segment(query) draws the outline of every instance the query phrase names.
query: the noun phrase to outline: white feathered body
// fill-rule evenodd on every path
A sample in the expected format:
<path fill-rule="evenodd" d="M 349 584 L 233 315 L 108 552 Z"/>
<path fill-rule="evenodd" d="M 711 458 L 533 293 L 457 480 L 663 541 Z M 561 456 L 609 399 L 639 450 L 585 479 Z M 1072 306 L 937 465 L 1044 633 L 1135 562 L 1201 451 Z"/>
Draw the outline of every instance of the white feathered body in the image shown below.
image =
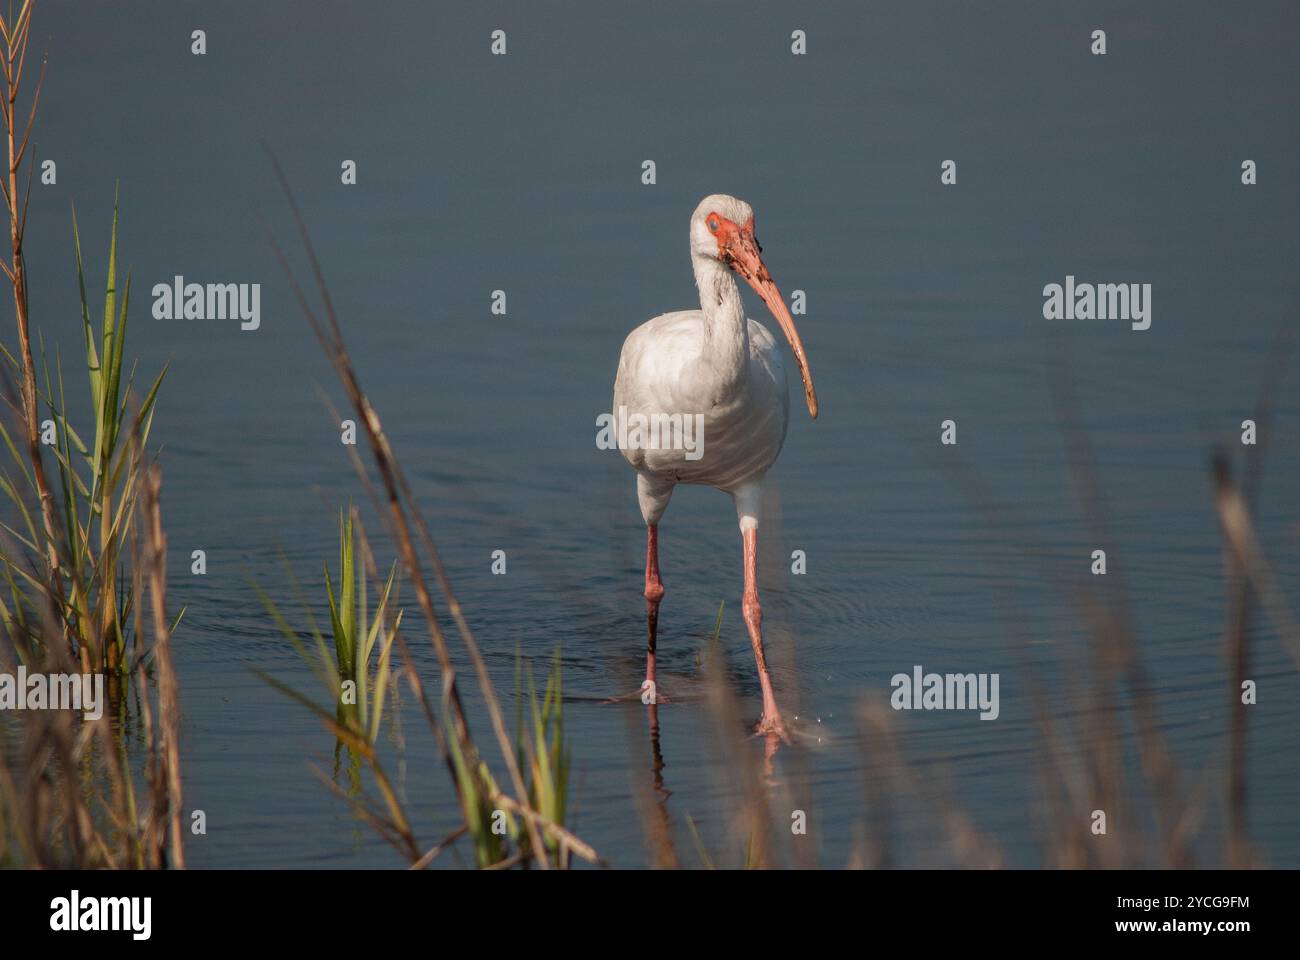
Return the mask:
<path fill-rule="evenodd" d="M 689 459 L 686 451 L 661 443 L 657 449 L 625 448 L 620 451 L 641 477 L 638 486 L 647 522 L 656 522 L 677 483 L 710 485 L 732 494 L 761 479 L 782 449 L 788 422 L 789 403 L 787 383 L 781 353 L 772 335 L 763 325 L 741 314 L 729 323 L 709 318 L 699 309 L 662 314 L 637 327 L 627 338 L 622 348 L 614 389 L 613 414 L 622 432 L 622 417 L 665 415 L 703 416 L 699 459 Z"/>

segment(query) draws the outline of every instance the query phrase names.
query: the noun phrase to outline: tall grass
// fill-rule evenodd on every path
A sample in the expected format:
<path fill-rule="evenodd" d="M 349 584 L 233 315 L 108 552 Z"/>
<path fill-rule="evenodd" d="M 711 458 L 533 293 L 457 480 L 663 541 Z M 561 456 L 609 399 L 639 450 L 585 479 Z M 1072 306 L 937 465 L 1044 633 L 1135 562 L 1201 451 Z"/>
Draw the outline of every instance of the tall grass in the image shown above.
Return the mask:
<path fill-rule="evenodd" d="M 307 608 L 305 613 L 313 646 L 309 649 L 272 599 L 255 582 L 254 587 L 271 617 L 316 675 L 335 705 L 337 721 L 373 745 L 377 739 L 382 724 L 386 694 L 390 691 L 392 646 L 402 619 L 402 611 L 393 612 L 397 569 L 395 562 L 382 583 L 374 610 L 369 604 L 366 571 L 357 561 L 354 511 L 350 508 L 339 515 L 339 568 L 336 582 L 326 565 L 323 574 L 329 621 L 329 643 Z"/>
<path fill-rule="evenodd" d="M 184 866 L 179 733 L 179 693 L 171 653 L 172 628 L 166 605 L 166 542 L 161 519 L 161 473 L 145 454 L 161 373 L 141 398 L 133 388 L 134 366 L 123 375 L 130 289 L 129 277 L 119 299 L 117 283 L 117 211 L 115 202 L 102 311 L 91 311 L 75 214 L 72 231 L 90 397 L 90 431 L 75 428 L 58 354 L 52 370 L 42 348 L 43 386 L 37 378 L 24 251 L 28 195 L 17 188 L 40 96 L 40 81 L 23 120 L 17 116 L 35 3 L 27 0 L 12 21 L 0 16 L 1 103 L 8 153 L 8 167 L 0 181 L 10 226 L 9 258 L 0 265 L 13 290 L 18 351 L 4 351 L 5 408 L 0 414 L 0 441 L 8 457 L 0 476 L 0 500 L 6 509 L 0 528 L 0 628 L 0 670 L 23 665 L 30 673 L 107 675 L 107 704 L 98 720 L 64 710 L 25 710 L 0 725 L 0 862 L 12 865 L 151 868 Z M 127 756 L 128 726 L 144 745 L 141 756 Z"/>
<path fill-rule="evenodd" d="M 393 646 L 401 644 L 402 611 L 395 608 L 397 565 L 390 567 L 373 611 L 366 600 L 369 579 L 378 582 L 371 547 L 354 507 L 339 518 L 340 545 L 337 581 L 326 567 L 322 580 L 330 624 L 329 636 L 318 628 L 309 608 L 303 610 L 307 631 L 296 629 L 259 585 L 253 584 L 271 617 L 316 676 L 331 700 L 323 705 L 262 671 L 254 670 L 264 680 L 310 710 L 336 738 L 336 775 L 325 783 L 416 866 L 425 867 L 460 837 L 469 837 L 479 867 L 498 868 L 529 862 L 521 809 L 533 809 L 555 828 L 545 833 L 545 844 L 555 866 L 568 867 L 573 846 L 564 827 L 567 813 L 570 752 L 563 734 L 562 673 L 557 653 L 543 693 L 539 696 L 531 669 L 519 658 L 516 676 L 516 757 L 527 776 L 527 808 L 506 801 L 487 764 L 480 757 L 471 769 L 471 754 L 455 739 L 447 744 L 465 824 L 427 851 L 417 845 L 411 819 L 385 771 L 377 747 L 387 693 L 391 688 Z M 337 785 L 340 751 L 348 753 L 350 782 L 346 792 Z M 380 795 L 378 805 L 366 801 L 362 771 L 367 770 Z M 448 708 L 444 705 L 443 728 L 454 725 Z"/>
<path fill-rule="evenodd" d="M 61 613 L 70 645 L 84 671 L 104 671 L 123 679 L 130 675 L 127 643 L 134 596 L 124 579 L 127 544 L 143 471 L 140 457 L 148 443 L 157 396 L 166 369 L 158 374 L 142 398 L 133 393 L 135 366 L 122 379 L 131 288 L 129 274 L 118 303 L 116 263 L 118 212 L 115 200 L 102 313 L 97 324 L 91 319 L 79 233 L 74 212 L 73 232 L 93 424 L 93 446 L 85 443 L 69 418 L 61 358 L 56 358 L 54 376 L 44 358 L 45 388 L 41 398 L 50 414 L 57 442 L 52 446 L 61 526 L 60 566 L 67 585 Z M 40 535 L 28 513 L 19 537 L 24 547 L 35 552 Z M 25 576 L 23 568 L 6 564 L 6 577 Z M 8 432 L 0 425 L 0 433 L 8 450 L 17 452 Z M 26 576 L 28 587 L 41 587 L 33 577 Z"/>
<path fill-rule="evenodd" d="M 567 822 L 571 752 L 564 735 L 564 723 L 561 660 L 557 649 L 544 691 L 539 699 L 531 666 L 518 657 L 516 675 L 516 735 L 518 762 L 528 777 L 528 799 L 533 808 L 551 822 L 562 824 Z M 569 859 L 568 850 L 559 836 L 547 836 L 547 845 L 558 866 L 567 867 Z"/>
<path fill-rule="evenodd" d="M 162 372 L 154 379 L 142 400 L 133 393 L 134 367 L 122 380 L 131 284 L 129 278 L 118 303 L 116 267 L 118 210 L 114 204 L 103 309 L 98 325 L 91 320 L 79 234 L 74 213 L 73 236 L 86 353 L 85 364 L 90 390 L 94 445 L 86 444 L 69 417 L 62 362 L 57 356 L 53 375 L 43 355 L 44 389 L 37 394 L 48 414 L 40 427 L 54 461 L 56 524 L 52 541 L 29 508 L 29 498 L 42 499 L 38 475 L 15 434 L 26 430 L 23 422 L 16 431 L 0 419 L 0 439 L 12 459 L 3 479 L 3 492 L 18 522 L 4 527 L 22 549 L 22 556 L 5 555 L 2 571 L 13 605 L 1 611 L 20 633 L 36 637 L 31 616 L 48 600 L 74 658 L 84 671 L 107 671 L 120 679 L 128 676 L 127 640 L 134 596 L 123 579 L 132 514 L 137 504 L 143 464 L 139 458 L 148 441 Z M 53 586 L 25 558 L 49 553 L 59 561 L 45 575 L 59 574 Z M 21 376 L 22 365 L 7 355 L 11 367 Z"/>
<path fill-rule="evenodd" d="M 316 306 L 311 301 L 274 236 L 270 240 L 304 316 L 336 373 L 365 438 L 380 483 L 376 488 L 356 451 L 349 447 L 359 479 L 376 508 L 397 551 L 404 577 L 413 592 L 439 666 L 440 694 L 437 708 L 431 703 L 414 660 L 400 630 L 393 641 L 401 657 L 403 675 L 438 746 L 461 808 L 463 826 L 413 860 L 413 866 L 425 866 L 455 839 L 469 832 L 474 838 L 479 865 L 497 867 L 523 864 L 547 870 L 557 865 L 551 851 L 564 851 L 561 866 L 570 853 L 595 864 L 602 861 L 593 848 L 535 806 L 523 770 L 536 762 L 533 738 L 524 738 L 522 756 L 511 737 L 485 661 L 377 412 L 362 386 L 346 346 L 320 262 L 299 209 L 279 163 L 270 158 L 289 206 L 315 288 Z M 472 733 L 443 620 L 449 616 L 470 663 L 505 773 L 504 787 L 494 774 Z M 522 825 L 511 851 L 490 827 L 505 818 L 518 818 Z M 442 600 L 441 612 L 426 579 L 426 567 L 431 570 Z"/>
<path fill-rule="evenodd" d="M 339 565 L 337 584 L 326 565 L 323 575 L 329 622 L 329 641 L 319 628 L 308 606 L 303 609 L 312 643 L 309 647 L 271 598 L 257 584 L 253 583 L 269 615 L 316 676 L 329 698 L 331 706 L 322 706 L 259 669 L 253 672 L 322 718 L 335 734 L 335 772 L 329 786 L 335 787 L 344 750 L 349 760 L 350 788 L 345 796 L 363 818 L 379 825 L 381 833 L 406 855 L 418 857 L 408 819 L 374 749 L 382 726 L 386 700 L 391 690 L 391 651 L 401 623 L 402 611 L 394 612 L 397 565 L 391 566 L 373 611 L 368 600 L 367 566 L 374 568 L 367 546 L 363 562 L 358 563 L 353 509 L 339 514 Z M 365 807 L 362 797 L 362 767 L 368 767 L 381 793 L 386 811 L 377 815 Z"/>

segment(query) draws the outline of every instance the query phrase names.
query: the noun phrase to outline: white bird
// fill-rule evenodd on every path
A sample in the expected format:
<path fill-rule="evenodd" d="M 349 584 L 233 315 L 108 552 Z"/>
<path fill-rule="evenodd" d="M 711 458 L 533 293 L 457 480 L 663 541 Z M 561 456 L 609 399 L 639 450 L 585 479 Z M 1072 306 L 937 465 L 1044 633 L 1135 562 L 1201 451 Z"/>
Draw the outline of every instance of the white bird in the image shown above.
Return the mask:
<path fill-rule="evenodd" d="M 782 448 L 788 424 L 789 398 L 782 358 L 774 337 L 762 324 L 747 318 L 732 270 L 744 278 L 768 306 L 789 343 L 802 378 L 809 414 L 817 417 L 817 399 L 805 351 L 789 311 L 765 265 L 754 232 L 754 215 L 748 203 L 717 193 L 703 199 L 690 219 L 690 249 L 701 309 L 662 314 L 636 328 L 623 344 L 614 389 L 614 413 L 622 454 L 637 471 L 637 493 L 647 532 L 645 587 L 648 633 L 647 665 L 642 700 L 656 702 L 655 660 L 658 607 L 665 593 L 658 566 L 657 527 L 677 483 L 709 485 L 729 493 L 734 500 L 743 542 L 744 589 L 742 611 L 755 656 L 764 703 L 757 733 L 786 736 L 765 660 L 761 629 L 762 613 L 757 591 L 757 531 L 760 523 L 763 479 Z M 646 429 L 655 423 L 663 430 Z"/>

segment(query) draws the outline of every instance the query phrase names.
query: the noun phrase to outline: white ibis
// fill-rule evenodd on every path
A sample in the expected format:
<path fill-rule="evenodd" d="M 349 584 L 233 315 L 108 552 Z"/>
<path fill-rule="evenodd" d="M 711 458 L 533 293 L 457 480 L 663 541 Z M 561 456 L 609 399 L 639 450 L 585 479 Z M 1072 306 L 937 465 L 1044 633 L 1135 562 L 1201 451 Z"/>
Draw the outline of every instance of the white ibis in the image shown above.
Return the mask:
<path fill-rule="evenodd" d="M 657 696 L 655 663 L 658 608 L 665 593 L 658 565 L 657 527 L 677 483 L 704 484 L 729 493 L 734 500 L 743 542 L 744 594 L 741 608 L 754 651 L 764 704 L 756 732 L 786 737 L 765 659 L 761 628 L 762 613 L 757 591 L 757 531 L 760 524 L 764 476 L 781 451 L 788 424 L 789 398 L 782 358 L 773 336 L 762 324 L 747 318 L 732 270 L 744 278 L 763 300 L 782 329 L 799 368 L 810 416 L 817 417 L 817 398 L 804 349 L 790 313 L 764 263 L 754 233 L 754 216 L 750 205 L 731 196 L 718 194 L 704 198 L 690 219 L 690 249 L 701 309 L 660 314 L 629 334 L 622 348 L 614 390 L 614 420 L 619 426 L 620 451 L 637 472 L 637 494 L 647 529 L 645 583 L 648 641 L 643 699 L 654 702 Z M 686 435 L 690 443 L 672 443 L 674 431 L 666 429 L 648 437 L 641 424 L 697 424 L 698 436 Z"/>

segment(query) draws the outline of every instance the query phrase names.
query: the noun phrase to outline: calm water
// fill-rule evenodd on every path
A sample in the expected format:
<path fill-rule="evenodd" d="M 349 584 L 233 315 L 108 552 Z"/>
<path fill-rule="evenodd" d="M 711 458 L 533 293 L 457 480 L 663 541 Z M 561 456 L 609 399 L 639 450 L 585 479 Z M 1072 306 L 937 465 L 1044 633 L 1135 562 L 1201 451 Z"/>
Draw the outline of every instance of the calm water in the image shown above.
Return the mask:
<path fill-rule="evenodd" d="M 330 762 L 331 742 L 310 716 L 250 674 L 258 666 L 308 690 L 313 680 L 260 609 L 250 578 L 297 611 L 282 559 L 317 597 L 322 563 L 335 561 L 337 507 L 362 496 L 323 400 L 344 403 L 275 262 L 260 218 L 297 251 L 260 139 L 281 156 L 314 232 L 357 365 L 405 464 L 503 694 L 512 692 L 515 650 L 540 660 L 563 650 L 577 830 L 619 866 L 648 861 L 631 789 L 650 767 L 643 708 L 597 702 L 636 686 L 644 629 L 640 582 L 644 543 L 631 470 L 593 442 L 625 333 L 656 312 L 695 306 L 686 245 L 687 218 L 701 195 L 727 191 L 753 203 L 767 260 L 783 291 L 808 291 L 802 326 L 823 408 L 815 423 L 796 405 L 763 533 L 765 619 L 778 692 L 805 721 L 813 839 L 828 864 L 842 864 L 865 805 L 856 705 L 910 667 L 1001 673 L 1001 718 L 985 723 L 969 712 L 896 715 L 908 760 L 941 770 L 955 799 L 1014 865 L 1041 863 L 1040 754 L 1030 695 L 1035 679 L 1060 703 L 1086 650 L 1072 598 L 1098 545 L 1127 581 L 1142 656 L 1160 694 L 1160 721 L 1190 784 L 1218 775 L 1225 724 L 1222 557 L 1205 464 L 1213 442 L 1235 443 L 1298 302 L 1297 10 L 1293 4 L 1103 4 L 1087 11 L 1023 2 L 975 12 L 953 3 L 825 4 L 793 15 L 785 4 L 493 5 L 488 9 L 330 3 L 89 5 L 46 3 L 32 35 L 50 53 L 36 157 L 58 161 L 58 185 L 35 187 L 28 244 L 36 323 L 72 357 L 80 340 L 68 208 L 75 201 L 92 270 L 101 273 L 114 183 L 122 190 L 122 256 L 134 267 L 133 352 L 146 372 L 172 361 L 154 431 L 163 448 L 173 601 L 188 608 L 178 642 L 184 712 L 186 806 L 206 810 L 210 833 L 187 846 L 193 866 L 393 866 L 399 859 L 322 788 L 307 764 Z M 663 525 L 660 654 L 665 688 L 684 699 L 660 709 L 664 783 L 684 860 L 692 862 L 688 814 L 715 852 L 725 846 L 732 789 L 709 737 L 696 660 L 722 600 L 732 683 L 754 720 L 758 691 L 739 609 L 740 549 L 731 502 L 711 489 L 679 489 Z M 1271 864 L 1300 867 L 1300 679 L 1271 629 L 1260 625 L 1252 667 L 1261 703 L 1250 712 L 1251 834 Z M 1300 603 L 1297 378 L 1282 379 L 1260 495 L 1261 537 L 1283 591 Z M 155 321 L 147 291 L 177 274 L 198 282 L 261 282 L 262 329 L 245 334 L 234 321 Z M 1041 288 L 1070 274 L 1082 281 L 1152 283 L 1153 327 L 1138 334 L 1121 321 L 1043 321 Z M 1068 371 L 1106 496 L 1112 531 L 1100 545 L 1075 496 L 1052 388 Z M 454 823 L 454 805 L 428 734 L 408 707 L 400 780 L 429 843 Z M 922 805 L 897 825 L 900 862 L 946 863 L 941 836 Z M 1202 832 L 1202 858 L 1218 861 L 1223 814 L 1213 793 Z M 417 621 L 409 630 L 430 684 L 437 672 Z M 1001 509 L 982 509 L 967 479 L 978 475 Z M 958 447 L 939 446 L 939 422 L 958 421 Z M 488 56 L 488 34 L 505 28 L 509 55 Z M 1087 53 L 1095 27 L 1108 30 L 1108 56 Z M 807 30 L 809 55 L 790 55 L 791 29 Z M 208 575 L 190 576 L 188 554 L 207 550 Z M 942 160 L 958 161 L 958 185 L 939 185 Z M 791 550 L 807 551 L 807 575 L 788 574 Z M 339 185 L 343 160 L 358 162 L 358 186 Z M 508 315 L 489 314 L 492 290 L 508 292 Z M 1239 184 L 1245 158 L 1258 162 L 1259 185 Z M 508 552 L 508 576 L 489 575 L 495 549 Z M 189 53 L 194 28 L 207 30 L 207 56 Z M 657 162 L 657 185 L 639 183 L 644 159 Z"/>

